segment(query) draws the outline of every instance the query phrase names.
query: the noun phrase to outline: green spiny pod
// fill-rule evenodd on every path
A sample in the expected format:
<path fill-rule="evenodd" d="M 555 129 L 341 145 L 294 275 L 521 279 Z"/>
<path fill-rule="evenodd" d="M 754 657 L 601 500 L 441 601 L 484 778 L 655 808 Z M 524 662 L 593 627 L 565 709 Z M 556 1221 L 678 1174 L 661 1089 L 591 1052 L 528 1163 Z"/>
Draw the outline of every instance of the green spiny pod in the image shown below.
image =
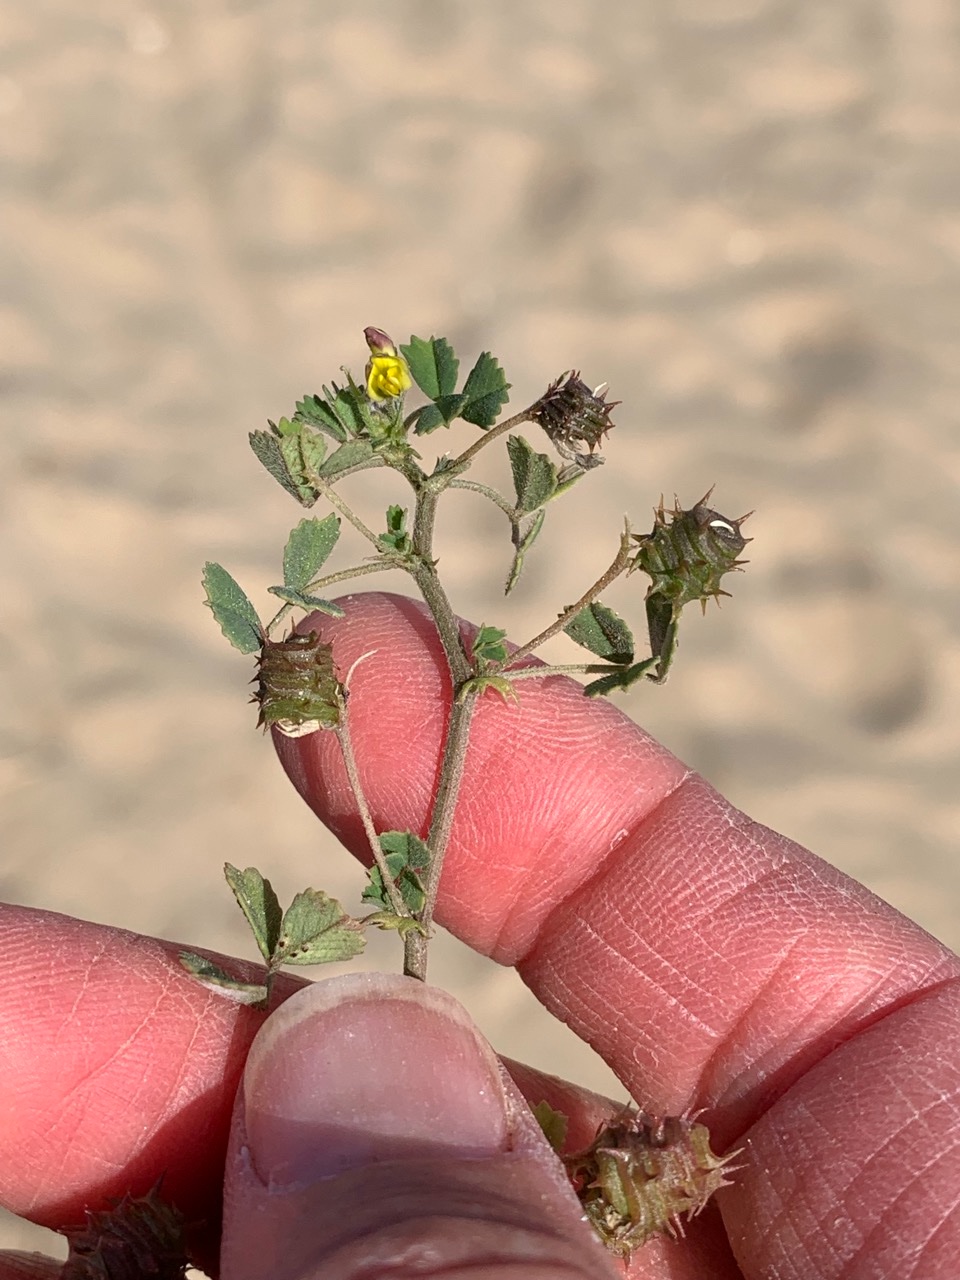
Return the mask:
<path fill-rule="evenodd" d="M 343 691 L 335 673 L 331 647 L 312 632 L 305 634 L 295 632 L 280 642 L 265 640 L 258 661 L 257 690 L 252 699 L 259 705 L 258 726 L 275 727 L 287 736 L 301 737 L 323 728 L 334 728 L 339 722 L 343 707 Z"/>
<path fill-rule="evenodd" d="M 662 500 L 656 511 L 653 530 L 647 535 L 633 535 L 639 546 L 629 571 L 644 570 L 652 580 L 645 599 L 652 656 L 658 660 L 657 673 L 650 677 L 659 683 L 664 680 L 675 653 L 679 615 L 683 607 L 692 601 L 699 601 L 705 611 L 707 599 L 730 595 L 720 585 L 727 572 L 739 570 L 745 562 L 737 558 L 749 540 L 740 533 L 740 526 L 752 512 L 733 520 L 706 506 L 712 489 L 691 509 L 683 510 L 676 499 L 673 510 L 665 510 Z"/>
<path fill-rule="evenodd" d="M 609 1124 L 602 1126 L 587 1151 L 563 1158 L 587 1217 L 608 1249 L 626 1258 L 655 1234 L 683 1235 L 683 1214 L 688 1221 L 700 1213 L 715 1192 L 729 1183 L 730 1163 L 737 1152 L 721 1157 L 712 1153 L 708 1129 L 689 1116 L 656 1117 L 644 1112 L 628 1110 Z"/>

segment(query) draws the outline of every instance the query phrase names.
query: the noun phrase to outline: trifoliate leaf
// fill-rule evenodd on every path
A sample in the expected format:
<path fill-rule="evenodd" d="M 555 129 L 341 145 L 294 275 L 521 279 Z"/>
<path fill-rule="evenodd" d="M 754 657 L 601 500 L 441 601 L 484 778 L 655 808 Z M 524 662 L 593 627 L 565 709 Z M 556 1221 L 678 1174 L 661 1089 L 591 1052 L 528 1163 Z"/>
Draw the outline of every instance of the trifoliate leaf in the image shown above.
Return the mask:
<path fill-rule="evenodd" d="M 305 518 L 290 532 L 283 557 L 284 586 L 300 592 L 310 583 L 333 549 L 339 537 L 340 519 L 333 513 L 324 518 Z"/>
<path fill-rule="evenodd" d="M 507 648 L 503 642 L 506 632 L 498 628 L 484 624 L 479 627 L 472 644 L 472 652 L 474 659 L 482 662 L 501 663 L 506 661 L 508 654 Z"/>
<path fill-rule="evenodd" d="M 504 594 L 509 594 L 517 582 L 522 570 L 526 553 L 540 534 L 546 515 L 546 509 L 540 509 L 524 532 L 519 522 L 513 525 L 512 535 L 515 548 L 515 553 L 504 589 Z"/>
<path fill-rule="evenodd" d="M 466 402 L 459 412 L 459 417 L 472 424 L 485 428 L 493 425 L 507 399 L 510 386 L 497 360 L 488 352 L 483 352 L 470 372 L 462 391 Z"/>
<path fill-rule="evenodd" d="M 206 594 L 206 603 L 211 609 L 224 635 L 234 647 L 244 654 L 255 652 L 263 643 L 264 633 L 256 611 L 249 599 L 230 574 L 217 563 L 207 562 L 204 567 L 202 581 Z"/>
<path fill-rule="evenodd" d="M 648 658 L 641 662 L 604 676 L 584 686 L 584 694 L 592 697 L 605 695 L 616 690 L 625 690 L 645 677 L 650 670 L 656 663 L 656 659 Z"/>
<path fill-rule="evenodd" d="M 333 602 L 320 597 L 279 586 L 272 586 L 266 589 L 285 602 L 310 611 L 316 610 L 335 617 L 344 617 L 344 610 L 338 605 Z"/>
<path fill-rule="evenodd" d="M 308 889 L 297 894 L 283 916 L 279 939 L 273 955 L 273 965 L 308 965 L 348 960 L 361 952 L 365 945 L 360 923 L 345 913 L 339 902 L 320 891 Z"/>
<path fill-rule="evenodd" d="M 322 464 L 326 451 L 324 440 L 318 433 L 300 422 L 281 418 L 278 423 L 269 423 L 269 431 L 256 431 L 249 434 L 250 447 L 267 470 L 282 486 L 304 506 L 312 506 L 318 495 L 310 481 Z"/>
<path fill-rule="evenodd" d="M 182 951 L 177 958 L 184 969 L 203 985 L 220 995 L 237 1003 L 252 1005 L 265 1005 L 268 997 L 268 987 L 264 984 L 250 983 L 236 979 L 209 959 L 189 951 Z"/>
<path fill-rule="evenodd" d="M 282 913 L 279 902 L 270 882 L 253 866 L 241 871 L 229 863 L 224 863 L 224 875 L 250 927 L 259 950 L 268 963 L 271 959 L 279 938 Z"/>
<path fill-rule="evenodd" d="M 413 424 L 414 433 L 418 435 L 427 435 L 441 426 L 447 426 L 460 415 L 460 411 L 466 403 L 466 397 L 462 394 L 440 397 L 436 402 L 425 406 L 419 412 Z"/>
<path fill-rule="evenodd" d="M 406 907 L 414 915 L 420 914 L 425 902 L 425 893 L 419 872 L 426 871 L 430 863 L 430 853 L 426 844 L 412 832 L 393 831 L 380 834 L 379 841 L 388 869 Z M 392 914 L 392 908 L 379 867 L 373 866 L 369 871 L 369 882 L 362 895 L 363 900 L 371 902 Z"/>
<path fill-rule="evenodd" d="M 596 600 L 577 614 L 564 628 L 564 632 L 578 644 L 604 659 L 618 663 L 631 663 L 635 649 L 635 642 L 630 628 L 614 611 Z"/>
<path fill-rule="evenodd" d="M 432 337 L 427 341 L 412 335 L 409 344 L 400 346 L 400 351 L 407 362 L 411 375 L 419 388 L 432 400 L 451 395 L 455 391 L 459 364 L 458 358 L 445 338 Z"/>
<path fill-rule="evenodd" d="M 531 513 L 544 505 L 556 492 L 558 485 L 558 473 L 556 467 L 547 455 L 536 453 L 524 438 L 517 436 L 509 436 L 507 446 L 517 498 L 517 509 L 522 513 Z"/>
<path fill-rule="evenodd" d="M 319 470 L 319 474 L 328 479 L 341 472 L 361 464 L 373 456 L 374 451 L 373 446 L 368 440 L 351 440 L 334 451 Z"/>
<path fill-rule="evenodd" d="M 544 1100 L 531 1108 L 532 1112 L 551 1147 L 557 1153 L 561 1153 L 567 1135 L 568 1125 L 568 1117 L 562 1113 L 556 1111 Z"/>

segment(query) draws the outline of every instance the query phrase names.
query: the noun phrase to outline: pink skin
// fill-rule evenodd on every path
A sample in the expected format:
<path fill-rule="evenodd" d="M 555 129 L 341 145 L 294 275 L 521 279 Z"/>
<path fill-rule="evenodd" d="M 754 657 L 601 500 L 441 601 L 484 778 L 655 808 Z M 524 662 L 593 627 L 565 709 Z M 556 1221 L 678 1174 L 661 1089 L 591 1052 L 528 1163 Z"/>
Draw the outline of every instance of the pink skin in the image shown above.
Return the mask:
<path fill-rule="evenodd" d="M 521 683 L 519 708 L 489 693 L 479 705 L 441 894 L 439 920 L 481 951 L 515 965 L 542 1002 L 600 1051 L 635 1098 L 652 1111 L 706 1108 L 716 1147 L 743 1147 L 737 1184 L 689 1228 L 685 1242 L 657 1241 L 636 1254 L 628 1275 L 676 1280 L 879 1278 L 946 1280 L 958 1274 L 960 1173 L 960 960 L 872 895 L 796 845 L 746 819 L 611 706 L 586 700 L 569 680 L 553 677 Z M 0 1199 L 16 1212 L 58 1228 L 82 1220 L 82 1208 L 165 1175 L 164 1188 L 197 1220 L 216 1213 L 233 1096 L 261 1016 L 211 997 L 179 971 L 169 945 L 27 909 L 7 907 L 0 916 L 4 979 L 0 994 L 0 1053 L 6 1104 L 0 1111 Z M 349 710 L 355 750 L 376 826 L 423 831 L 436 778 L 449 685 L 441 655 L 421 608 L 397 596 L 347 597 L 344 619 L 316 618 L 344 671 L 366 654 L 351 676 Z M 492 1126 L 488 1161 L 464 1161 L 479 1139 L 461 1134 L 445 1154 L 411 1150 L 428 1182 L 441 1164 L 444 1189 L 474 1177 L 513 1187 L 513 1203 L 551 1204 L 545 1255 L 526 1254 L 520 1226 L 514 1263 L 490 1252 L 515 1240 L 482 1213 L 452 1233 L 438 1223 L 436 1277 L 458 1274 L 456 1250 L 472 1245 L 470 1280 L 617 1275 L 605 1255 L 580 1266 L 581 1227 L 568 1210 L 552 1164 L 503 1079 L 493 1091 L 505 1107 L 506 1127 Z M 225 1253 L 227 1275 L 348 1276 L 356 1257 L 346 1249 L 336 1270 L 323 1269 L 323 1219 L 311 1189 L 277 1195 L 242 1163 L 262 1102 L 249 1075 L 235 1119 L 228 1175 L 228 1223 L 243 1249 Z M 277 741 L 282 763 L 308 802 L 360 857 L 365 845 L 332 734 Z M 513 1076 L 531 1101 L 546 1095 L 570 1115 L 575 1134 L 588 1134 L 601 1105 L 591 1096 L 517 1067 Z M 403 1040 L 403 1019 L 433 1016 L 395 1004 L 388 983 L 359 1013 L 401 1009 L 387 1034 Z M 349 1204 L 389 1203 L 393 1149 L 377 1167 L 374 1200 L 359 1187 Z M 457 1039 L 411 1031 L 412 1045 L 433 1044 L 433 1068 Z M 55 1272 L 11 1258 L 0 1279 Z M 257 1215 L 284 1228 L 250 1234 L 244 1227 Z M 211 1266 L 212 1227 L 197 1242 L 198 1256 Z M 394 1250 L 404 1230 L 399 1218 L 382 1239 Z M 412 1195 L 411 1164 L 397 1163 L 405 1195 Z M 300 1261 L 283 1269 L 277 1254 L 289 1248 Z M 478 1048 L 478 1079 L 494 1070 Z M 443 1071 L 432 1087 L 443 1107 Z"/>

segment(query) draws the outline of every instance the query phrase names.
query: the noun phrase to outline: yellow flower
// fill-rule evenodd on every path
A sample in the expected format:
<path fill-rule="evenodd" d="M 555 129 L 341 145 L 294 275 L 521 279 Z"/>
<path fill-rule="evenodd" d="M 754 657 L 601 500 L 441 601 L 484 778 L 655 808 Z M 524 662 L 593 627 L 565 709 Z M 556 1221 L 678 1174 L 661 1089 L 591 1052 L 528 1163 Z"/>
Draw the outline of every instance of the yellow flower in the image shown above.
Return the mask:
<path fill-rule="evenodd" d="M 367 392 L 371 399 L 379 400 L 400 397 L 413 385 L 407 364 L 398 354 L 391 338 L 381 330 L 369 326 L 363 333 L 372 354 L 365 371 Z"/>
<path fill-rule="evenodd" d="M 406 362 L 399 355 L 378 354 L 372 355 L 366 367 L 366 385 L 368 394 L 373 401 L 401 396 L 413 385 Z"/>

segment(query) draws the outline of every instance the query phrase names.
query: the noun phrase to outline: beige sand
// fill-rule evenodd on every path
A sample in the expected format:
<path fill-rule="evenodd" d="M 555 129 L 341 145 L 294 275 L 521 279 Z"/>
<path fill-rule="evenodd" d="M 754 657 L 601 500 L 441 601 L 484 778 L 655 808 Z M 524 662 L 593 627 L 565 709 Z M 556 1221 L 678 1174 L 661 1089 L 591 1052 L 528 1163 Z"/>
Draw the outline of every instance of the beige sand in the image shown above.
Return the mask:
<path fill-rule="evenodd" d="M 227 648 L 200 602 L 199 565 L 212 557 L 265 588 L 295 512 L 246 451 L 245 433 L 363 356 L 362 326 L 448 335 L 467 357 L 488 346 L 501 356 L 521 403 L 571 365 L 624 401 L 608 468 L 570 501 L 578 535 L 551 559 L 546 541 L 531 563 L 526 597 L 503 605 L 500 525 L 470 502 L 444 532 L 442 552 L 464 613 L 528 633 L 603 565 L 626 511 L 643 527 L 662 489 L 692 501 L 715 482 L 717 504 L 732 516 L 754 506 L 752 567 L 721 614 L 689 619 L 674 680 L 624 702 L 632 713 L 754 816 L 804 841 L 954 945 L 960 944 L 960 786 L 960 328 L 960 80 L 951 5 L 697 0 L 650 8 L 603 0 L 479 5 L 403 0 L 381 11 L 346 3 L 48 3 L 40 10 L 9 0 L 0 5 L 0 147 L 2 159 L 0 342 L 0 600 L 3 893 L 7 898 L 248 955 L 251 948 L 219 877 L 222 858 L 261 865 L 286 894 L 311 881 L 355 900 L 361 876 L 290 792 L 246 706 L 248 667 Z M 501 1049 L 612 1089 L 610 1077 L 534 1006 L 518 981 L 450 945 L 433 975 L 462 994 Z M 370 963 L 394 964 L 395 948 L 385 942 Z M 372 520 L 388 496 L 382 488 L 364 506 Z"/>

